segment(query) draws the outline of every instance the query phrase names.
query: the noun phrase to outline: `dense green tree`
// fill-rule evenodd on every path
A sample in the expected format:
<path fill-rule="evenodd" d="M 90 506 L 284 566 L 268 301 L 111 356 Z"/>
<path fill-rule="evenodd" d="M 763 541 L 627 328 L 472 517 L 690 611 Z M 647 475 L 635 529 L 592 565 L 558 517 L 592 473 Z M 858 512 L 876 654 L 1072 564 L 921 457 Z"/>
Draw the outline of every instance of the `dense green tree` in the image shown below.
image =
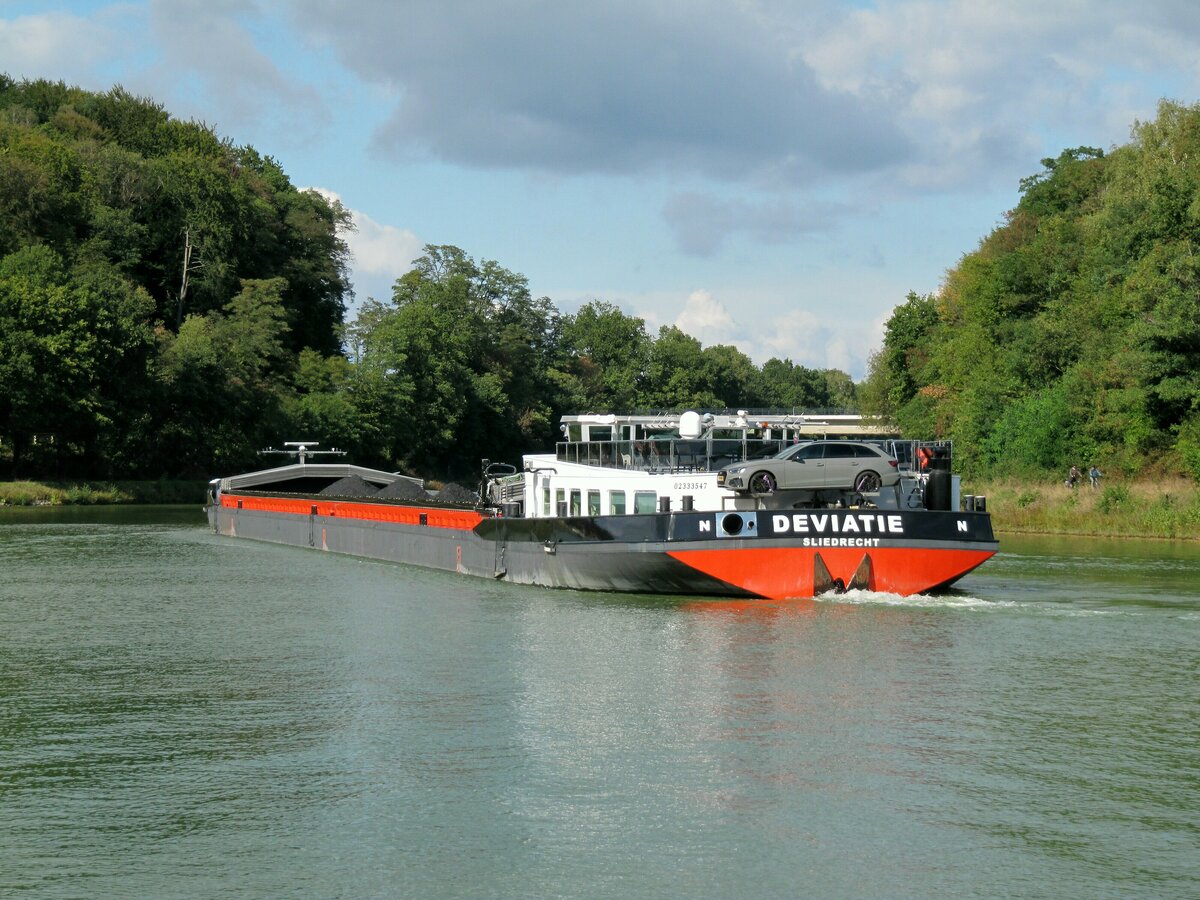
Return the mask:
<path fill-rule="evenodd" d="M 76 239 L 83 220 L 86 201 L 83 191 L 84 172 L 76 152 L 43 132 L 24 125 L 13 125 L 0 120 L 0 223 L 0 255 L 34 243 L 45 242 L 62 252 L 68 251 Z"/>
<path fill-rule="evenodd" d="M 391 305 L 367 303 L 347 336 L 363 377 L 371 386 L 362 400 L 386 401 L 388 408 L 372 411 L 393 441 L 386 451 L 390 457 L 420 472 L 452 471 L 459 476 L 479 458 L 516 454 L 523 447 L 550 441 L 555 424 L 552 404 L 559 389 L 552 363 L 558 352 L 559 317 L 548 299 L 532 299 L 525 279 L 489 260 L 478 265 L 457 246 L 428 246 L 413 268 L 396 282 Z"/>
<path fill-rule="evenodd" d="M 148 296 L 109 270 L 99 269 L 71 273 L 53 248 L 37 244 L 11 253 L 0 262 L 0 411 L 0 430 L 12 441 L 14 470 L 20 471 L 33 444 L 40 443 L 44 455 L 41 464 L 60 472 L 70 468 L 71 457 L 91 457 L 106 430 L 119 420 L 126 390 L 144 380 L 144 367 L 152 341 L 148 321 L 153 306 Z"/>
<path fill-rule="evenodd" d="M 1043 171 L 1021 182 L 1022 198 L 1005 222 L 951 270 L 937 297 L 909 297 L 888 322 L 883 349 L 874 357 L 864 396 L 873 407 L 892 410 L 907 433 L 929 428 L 960 443 L 960 458 L 979 471 L 1062 469 L 1085 460 L 1134 471 L 1153 466 L 1195 472 L 1196 425 L 1200 410 L 1200 266 L 1195 261 L 1200 235 L 1200 107 L 1163 102 L 1154 121 L 1135 123 L 1132 142 L 1106 154 L 1084 146 L 1043 161 Z"/>
<path fill-rule="evenodd" d="M 702 379 L 713 400 L 711 406 L 718 407 L 759 406 L 761 401 L 755 392 L 761 381 L 761 374 L 747 355 L 733 346 L 717 344 L 705 347 L 699 361 Z"/>
<path fill-rule="evenodd" d="M 1042 158 L 1043 171 L 1020 181 L 1020 190 L 1022 194 L 1021 210 L 1039 217 L 1046 217 L 1075 210 L 1093 199 L 1104 183 L 1103 150 L 1092 147 L 1078 147 L 1065 150 L 1056 158 Z"/>
<path fill-rule="evenodd" d="M 162 383 L 163 425 L 156 433 L 152 452 L 163 469 L 189 471 L 230 471 L 254 463 L 258 450 L 277 441 L 290 424 L 284 413 L 294 375 L 294 358 L 286 348 L 286 316 L 282 296 L 286 285 L 282 278 L 263 281 L 247 281 L 221 312 L 187 316 L 176 335 L 164 331 L 159 374 Z"/>
<path fill-rule="evenodd" d="M 932 296 L 922 296 L 910 291 L 904 304 L 896 307 L 887 323 L 882 348 L 871 357 L 869 379 L 873 401 L 870 411 L 880 415 L 898 415 L 901 409 L 916 398 L 919 388 L 932 382 L 935 376 L 927 371 L 932 345 L 932 335 L 938 331 L 941 322 L 937 299 Z"/>
<path fill-rule="evenodd" d="M 114 475 L 209 474 L 255 464 L 260 447 L 296 436 L 344 447 L 363 463 L 407 467 L 427 475 L 471 475 L 478 457 L 507 458 L 554 442 L 563 412 L 726 406 L 822 406 L 849 401 L 856 389 L 848 376 L 774 361 L 762 370 L 731 345 L 708 346 L 670 326 L 651 339 L 642 320 L 598 299 L 564 317 L 548 298 L 533 298 L 526 279 L 493 261 L 476 262 L 456 246 L 429 246 L 396 283 L 388 303 L 364 302 L 352 323 L 342 324 L 351 290 L 347 277 L 349 214 L 335 201 L 294 187 L 278 162 L 250 147 L 238 146 L 203 123 L 176 120 L 160 104 L 117 87 L 99 94 L 52 81 L 19 81 L 0 75 L 0 459 L 42 474 Z M 1150 423 L 1177 413 L 1190 371 L 1178 361 L 1188 348 L 1175 339 L 1186 312 L 1169 303 L 1157 311 L 1173 325 L 1147 329 L 1133 346 L 1139 382 L 1104 387 L 1107 392 L 1154 383 L 1157 393 L 1142 406 Z M 1053 260 L 1047 252 L 1011 276 L 1014 283 L 1031 284 Z M 1114 303 L 1114 316 L 1127 320 L 1128 309 Z"/>
<path fill-rule="evenodd" d="M 848 374 L 840 370 L 834 369 L 824 369 L 821 373 L 824 382 L 826 403 L 828 407 L 841 410 L 855 410 L 859 408 L 858 386 Z"/>
<path fill-rule="evenodd" d="M 7 79 L 0 86 L 0 243 L 0 255 L 30 243 L 48 242 L 67 258 L 78 252 L 108 258 L 152 294 L 160 320 L 176 329 L 186 314 L 220 310 L 245 279 L 286 278 L 285 304 L 290 327 L 288 340 L 295 351 L 309 346 L 326 354 L 338 352 L 337 334 L 350 290 L 346 275 L 348 250 L 342 236 L 351 223 L 345 209 L 314 192 L 297 192 L 276 163 L 248 147 L 236 147 L 202 123 L 176 121 L 158 104 L 117 87 L 101 95 L 45 81 L 17 82 Z"/>
<path fill-rule="evenodd" d="M 701 342 L 672 325 L 661 327 L 657 337 L 648 349 L 648 363 L 641 396 L 638 405 L 650 409 L 665 409 L 711 407 L 719 404 L 705 381 L 700 365 L 703 349 Z"/>
<path fill-rule="evenodd" d="M 579 385 L 577 394 L 589 408 L 611 410 L 634 408 L 643 391 L 652 342 L 642 319 L 626 315 L 614 304 L 601 301 L 585 303 L 574 315 L 564 317 L 562 327 L 563 349 L 567 357 L 567 366 Z"/>
<path fill-rule="evenodd" d="M 762 367 L 759 392 L 762 406 L 792 410 L 821 409 L 836 405 L 831 397 L 829 380 L 819 371 L 794 363 L 789 359 L 770 358 Z"/>
<path fill-rule="evenodd" d="M 278 381 L 270 393 L 275 409 L 294 387 L 289 380 L 298 354 L 307 347 L 326 357 L 340 354 L 340 328 L 348 295 L 347 211 L 315 193 L 296 191 L 275 161 L 219 137 L 206 125 L 175 120 L 159 105 L 118 88 L 99 94 L 49 81 L 19 81 L 0 77 L 0 258 L 8 258 L 9 295 L 5 315 L 12 358 L 0 371 L 4 407 L 0 438 L 21 461 L 35 433 L 54 454 L 34 465 L 95 474 L 169 471 L 181 452 L 166 450 L 173 432 L 188 440 L 187 456 L 197 465 L 206 454 L 190 445 L 203 441 L 224 447 L 216 455 L 244 457 L 245 440 L 233 436 L 240 423 L 235 414 L 225 433 L 202 434 L 189 425 L 189 397 L 213 400 L 212 424 L 235 381 L 261 391 L 264 381 Z M 191 377 L 177 363 L 204 344 L 205 335 L 235 356 L 210 361 L 216 397 L 201 383 L 183 386 Z M 59 389 L 55 409 L 36 411 L 33 397 L 44 396 L 50 383 Z M 244 372 L 247 358 L 267 360 L 265 372 Z M 39 369 L 26 361 L 47 352 L 50 363 Z M 251 296 L 262 289 L 274 299 L 268 305 Z"/>
<path fill-rule="evenodd" d="M 285 398 L 284 407 L 285 417 L 294 431 L 292 438 L 318 442 L 324 449 L 343 449 L 361 464 L 385 462 L 378 452 L 381 437 L 377 419 L 367 403 L 361 401 L 354 368 L 343 355 L 323 356 L 313 349 L 304 349 L 299 355 L 295 379 L 295 393 Z"/>

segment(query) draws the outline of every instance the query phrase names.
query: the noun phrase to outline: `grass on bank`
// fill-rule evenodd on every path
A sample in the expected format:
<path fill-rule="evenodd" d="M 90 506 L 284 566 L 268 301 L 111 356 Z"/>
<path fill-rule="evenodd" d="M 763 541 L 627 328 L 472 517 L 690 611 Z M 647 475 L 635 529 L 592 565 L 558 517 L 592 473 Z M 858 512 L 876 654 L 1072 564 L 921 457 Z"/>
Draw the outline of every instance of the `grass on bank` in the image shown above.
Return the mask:
<path fill-rule="evenodd" d="M 986 495 L 996 532 L 1200 540 L 1200 490 L 1194 482 L 1179 478 L 1168 478 L 1157 481 L 1126 482 L 1103 479 L 1099 488 L 1091 489 L 1086 480 L 1073 490 L 1062 483 L 1042 483 L 1025 480 L 1003 480 L 963 484 L 962 492 Z"/>
<path fill-rule="evenodd" d="M 0 506 L 88 505 L 109 504 L 169 504 L 200 503 L 204 502 L 206 483 L 195 481 L 156 480 L 152 481 L 80 482 L 42 482 L 26 481 L 0 482 Z"/>

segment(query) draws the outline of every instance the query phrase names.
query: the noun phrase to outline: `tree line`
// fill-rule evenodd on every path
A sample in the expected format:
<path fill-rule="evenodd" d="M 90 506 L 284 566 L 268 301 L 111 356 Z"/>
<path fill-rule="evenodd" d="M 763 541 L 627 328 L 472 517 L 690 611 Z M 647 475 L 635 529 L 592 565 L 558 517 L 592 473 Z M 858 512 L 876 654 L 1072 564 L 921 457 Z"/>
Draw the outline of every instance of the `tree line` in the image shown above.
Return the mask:
<path fill-rule="evenodd" d="M 1081 146 L 1042 161 L 1042 170 L 1023 180 L 1017 208 L 951 270 L 936 294 L 911 294 L 895 309 L 863 384 L 836 370 L 815 370 L 778 358 L 759 366 L 731 345 L 706 346 L 671 325 L 651 335 L 642 320 L 598 299 L 566 315 L 548 298 L 533 298 L 525 277 L 452 246 L 428 246 L 385 299 L 362 302 L 352 320 L 346 209 L 315 192 L 297 190 L 276 160 L 223 138 L 205 123 L 176 121 L 159 104 L 120 89 L 98 94 L 51 81 L 16 81 L 0 74 L 0 477 L 206 477 L 258 464 L 257 450 L 297 436 L 346 449 L 357 462 L 436 476 L 469 475 L 480 457 L 514 460 L 523 452 L 552 447 L 562 413 L 695 408 L 855 408 L 893 418 L 907 435 L 954 439 L 957 465 L 973 475 L 1045 475 L 1077 463 L 1133 473 L 1200 472 L 1200 107 L 1163 102 L 1154 121 L 1135 123 L 1129 144 L 1107 150 Z"/>
<path fill-rule="evenodd" d="M 1021 181 L 1020 201 L 1003 222 L 949 272 L 938 294 L 912 295 L 894 311 L 861 393 L 864 407 L 895 417 L 905 432 L 951 438 L 969 473 L 1035 475 L 1093 464 L 1131 474 L 1184 473 L 1200 478 L 1200 107 L 1162 101 L 1153 121 L 1134 123 L 1130 143 L 1110 150 L 1079 146 L 1042 161 L 1043 170 Z"/>
<path fill-rule="evenodd" d="M 0 476 L 103 477 L 210 476 L 257 464 L 260 448 L 297 436 L 346 449 L 357 462 L 432 475 L 462 475 L 474 470 L 479 458 L 509 459 L 553 444 L 563 412 L 729 406 L 805 408 L 853 407 L 857 387 L 847 374 L 773 359 L 760 367 L 732 346 L 705 346 L 671 325 L 650 336 L 643 321 L 599 299 L 565 315 L 547 298 L 532 298 L 526 278 L 491 261 L 476 262 L 456 246 L 430 246 L 395 283 L 390 299 L 365 301 L 349 322 L 348 212 L 316 192 L 297 190 L 276 160 L 221 137 L 205 123 L 178 121 L 157 103 L 117 88 L 101 94 L 49 81 L 17 81 L 0 74 Z"/>

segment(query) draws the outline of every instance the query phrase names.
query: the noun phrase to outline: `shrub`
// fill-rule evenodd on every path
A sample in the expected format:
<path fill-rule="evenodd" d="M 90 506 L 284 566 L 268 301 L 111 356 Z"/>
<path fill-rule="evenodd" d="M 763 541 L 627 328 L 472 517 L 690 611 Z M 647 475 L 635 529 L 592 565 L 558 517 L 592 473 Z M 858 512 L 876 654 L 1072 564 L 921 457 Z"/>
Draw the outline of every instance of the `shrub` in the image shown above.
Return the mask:
<path fill-rule="evenodd" d="M 1176 444 L 1176 448 L 1187 472 L 1194 478 L 1200 479 L 1200 417 L 1194 417 L 1180 425 Z"/>
<path fill-rule="evenodd" d="M 1129 489 L 1123 485 L 1105 487 L 1097 504 L 1099 510 L 1103 513 L 1108 514 L 1129 504 L 1131 498 Z"/>

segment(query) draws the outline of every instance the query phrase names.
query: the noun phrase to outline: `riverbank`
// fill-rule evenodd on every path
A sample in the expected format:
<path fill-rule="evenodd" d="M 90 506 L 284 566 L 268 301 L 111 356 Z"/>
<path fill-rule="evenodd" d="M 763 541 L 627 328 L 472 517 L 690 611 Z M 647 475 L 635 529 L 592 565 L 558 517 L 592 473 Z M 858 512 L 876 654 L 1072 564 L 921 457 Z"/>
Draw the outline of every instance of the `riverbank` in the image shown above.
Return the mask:
<path fill-rule="evenodd" d="M 77 482 L 42 482 L 26 481 L 0 482 L 0 506 L 38 506 L 128 504 L 167 504 L 204 503 L 206 484 L 201 481 L 156 480 L 152 481 Z"/>
<path fill-rule="evenodd" d="M 963 483 L 962 492 L 986 495 L 995 531 L 1000 534 L 1013 533 L 1200 540 L 1200 490 L 1194 482 L 1182 479 L 1167 479 L 1151 482 L 1118 482 L 1106 478 L 1096 490 L 1085 483 L 1073 489 L 1065 485 L 1013 480 Z"/>
<path fill-rule="evenodd" d="M 1051 534 L 1200 540 L 1200 490 L 1195 483 L 1180 479 L 1153 482 L 1112 482 L 1095 489 L 1083 485 L 1072 490 L 1064 485 L 1016 480 L 963 483 L 962 492 L 985 495 L 998 534 Z M 0 506 L 203 503 L 206 485 L 203 481 L 136 481 L 63 483 L 55 482 L 0 482 Z"/>

